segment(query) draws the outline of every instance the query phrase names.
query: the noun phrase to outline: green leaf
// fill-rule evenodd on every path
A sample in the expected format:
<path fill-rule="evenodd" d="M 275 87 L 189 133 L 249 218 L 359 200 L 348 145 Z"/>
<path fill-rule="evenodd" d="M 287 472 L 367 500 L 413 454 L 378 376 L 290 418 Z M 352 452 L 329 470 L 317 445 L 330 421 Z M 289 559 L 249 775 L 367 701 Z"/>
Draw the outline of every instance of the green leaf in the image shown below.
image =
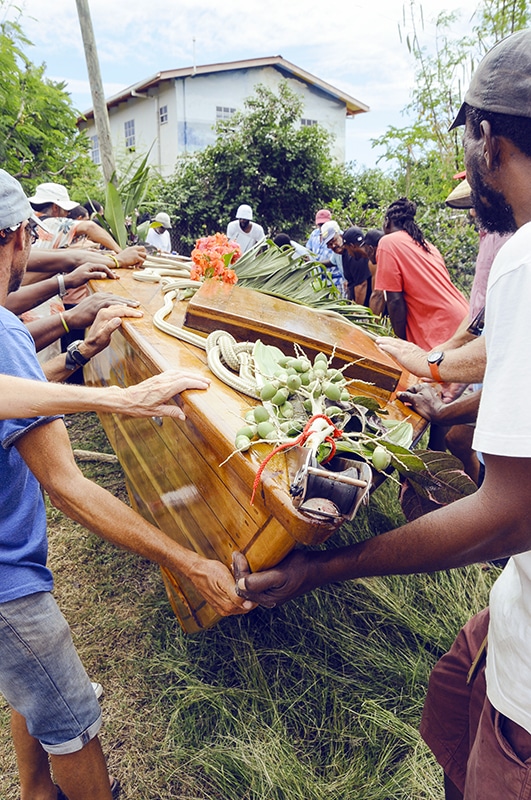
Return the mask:
<path fill-rule="evenodd" d="M 106 187 L 105 204 L 105 218 L 115 239 L 122 248 L 127 247 L 127 232 L 125 224 L 125 215 L 121 200 L 118 191 L 113 183 L 109 182 Z"/>

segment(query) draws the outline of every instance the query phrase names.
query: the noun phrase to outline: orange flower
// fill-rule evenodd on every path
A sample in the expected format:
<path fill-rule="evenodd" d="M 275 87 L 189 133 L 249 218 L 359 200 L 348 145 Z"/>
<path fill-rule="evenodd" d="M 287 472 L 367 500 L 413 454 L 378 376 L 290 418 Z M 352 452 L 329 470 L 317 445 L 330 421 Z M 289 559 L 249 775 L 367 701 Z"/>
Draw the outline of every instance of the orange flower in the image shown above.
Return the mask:
<path fill-rule="evenodd" d="M 241 255 L 241 249 L 235 241 L 229 241 L 226 235 L 221 233 L 217 233 L 211 236 L 201 238 L 196 241 L 196 245 L 191 255 L 192 260 L 191 279 L 196 280 L 202 280 L 212 278 L 231 284 L 237 283 L 237 275 L 229 266 L 234 263 Z"/>

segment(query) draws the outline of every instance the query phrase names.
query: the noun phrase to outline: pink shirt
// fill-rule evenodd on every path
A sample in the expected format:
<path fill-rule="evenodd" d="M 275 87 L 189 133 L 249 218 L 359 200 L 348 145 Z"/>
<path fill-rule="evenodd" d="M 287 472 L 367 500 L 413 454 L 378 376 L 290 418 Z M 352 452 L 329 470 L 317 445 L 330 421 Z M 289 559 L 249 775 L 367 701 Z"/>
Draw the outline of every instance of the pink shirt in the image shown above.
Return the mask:
<path fill-rule="evenodd" d="M 407 308 L 406 338 L 425 350 L 429 350 L 452 336 L 468 312 L 468 303 L 466 299 L 452 283 L 443 259 L 437 248 L 430 244 L 428 253 L 405 231 L 397 231 L 386 235 L 380 240 L 377 251 L 377 268 L 374 289 L 389 292 L 402 292 Z"/>

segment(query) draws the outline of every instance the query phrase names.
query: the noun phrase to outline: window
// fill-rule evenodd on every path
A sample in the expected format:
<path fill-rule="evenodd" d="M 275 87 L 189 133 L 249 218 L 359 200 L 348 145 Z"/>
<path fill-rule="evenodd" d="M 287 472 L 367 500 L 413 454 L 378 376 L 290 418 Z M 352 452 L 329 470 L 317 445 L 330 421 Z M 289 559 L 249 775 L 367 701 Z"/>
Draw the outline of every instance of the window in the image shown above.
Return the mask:
<path fill-rule="evenodd" d="M 318 124 L 318 121 L 313 119 L 306 118 L 302 118 L 301 121 L 301 126 L 313 126 Z"/>
<path fill-rule="evenodd" d="M 99 144 L 99 140 L 97 135 L 92 135 L 94 136 L 90 136 L 91 150 L 90 155 L 92 160 L 94 164 L 101 164 L 101 157 Z"/>
<path fill-rule="evenodd" d="M 168 122 L 168 109 L 167 105 L 164 105 L 159 107 L 159 123 L 160 125 L 164 124 Z"/>
<path fill-rule="evenodd" d="M 125 145 L 126 149 L 131 150 L 135 150 L 135 124 L 134 120 L 129 120 L 124 123 Z"/>
<path fill-rule="evenodd" d="M 216 120 L 229 119 L 236 112 L 236 108 L 221 106 L 216 106 Z"/>

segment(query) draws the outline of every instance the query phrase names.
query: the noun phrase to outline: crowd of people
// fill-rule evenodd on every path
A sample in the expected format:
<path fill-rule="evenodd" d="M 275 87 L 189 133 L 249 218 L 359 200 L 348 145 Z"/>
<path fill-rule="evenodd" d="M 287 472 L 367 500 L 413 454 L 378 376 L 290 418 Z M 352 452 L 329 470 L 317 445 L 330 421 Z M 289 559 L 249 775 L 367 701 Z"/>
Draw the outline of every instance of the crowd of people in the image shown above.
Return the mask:
<path fill-rule="evenodd" d="M 147 254 L 143 245 L 123 248 L 97 223 L 104 210 L 93 202 L 83 209 L 60 184 L 42 183 L 28 199 L 16 179 L 0 169 L 0 468 L 4 477 L 0 494 L 0 690 L 9 705 L 23 800 L 109 800 L 119 793 L 119 781 L 109 776 L 98 738 L 102 715 L 95 690 L 74 649 L 68 626 L 52 596 L 53 577 L 47 565 L 47 531 L 42 486 L 54 505 L 98 535 L 188 577 L 220 615 L 243 614 L 260 604 L 270 608 L 327 583 L 369 576 L 440 570 L 480 561 L 510 557 L 491 593 L 490 606 L 466 624 L 432 673 L 420 731 L 444 769 L 447 800 L 509 800 L 528 796 L 531 750 L 531 653 L 529 648 L 531 560 L 530 502 L 531 432 L 527 404 L 528 374 L 525 365 L 529 335 L 524 314 L 531 285 L 531 31 L 520 31 L 495 46 L 477 67 L 453 127 L 464 126 L 467 199 L 480 224 L 480 245 L 471 305 L 452 283 L 441 254 L 415 222 L 416 203 L 400 197 L 385 210 L 382 229 L 341 228 L 327 208 L 316 211 L 314 228 L 300 252 L 328 270 L 343 297 L 389 316 L 395 336 L 377 339 L 378 346 L 424 382 L 400 396 L 445 432 L 444 446 L 460 448 L 479 487 L 476 493 L 389 532 L 354 545 L 323 551 L 295 550 L 274 568 L 252 574 L 243 554 L 234 554 L 233 571 L 182 547 L 99 486 L 86 479 L 75 464 L 61 413 L 92 408 L 146 416 L 167 414 L 183 420 L 181 409 L 169 400 L 186 389 L 208 390 L 208 380 L 189 372 L 169 372 L 126 390 L 61 385 L 107 345 L 124 318 L 142 316 L 138 307 L 112 294 L 86 292 L 87 281 L 117 278 L 116 269 L 142 266 Z M 264 244 L 265 234 L 248 204 L 241 204 L 226 231 L 244 252 Z M 147 242 L 159 252 L 171 252 L 171 219 L 159 211 L 151 223 Z M 296 245 L 288 236 L 276 246 Z M 507 386 L 511 391 L 511 409 L 507 414 Z"/>

